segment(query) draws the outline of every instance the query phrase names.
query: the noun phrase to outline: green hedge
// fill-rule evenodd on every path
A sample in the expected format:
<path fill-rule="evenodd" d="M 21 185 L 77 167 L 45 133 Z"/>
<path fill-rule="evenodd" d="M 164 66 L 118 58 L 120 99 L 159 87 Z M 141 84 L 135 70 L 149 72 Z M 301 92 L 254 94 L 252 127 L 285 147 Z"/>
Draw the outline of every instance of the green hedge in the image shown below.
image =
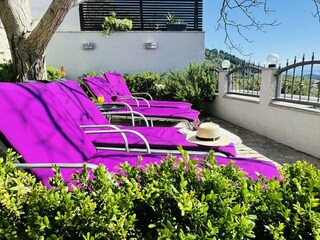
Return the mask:
<path fill-rule="evenodd" d="M 215 95 L 218 78 L 210 70 L 211 66 L 205 63 L 201 65 L 192 63 L 188 65 L 185 70 L 173 72 L 169 72 L 165 77 L 164 85 L 165 85 L 163 96 L 167 99 L 177 100 L 189 102 L 193 104 L 191 108 L 199 110 L 203 109 L 204 103 L 211 102 L 215 99 Z"/>
<path fill-rule="evenodd" d="M 186 69 L 179 71 L 172 71 L 166 74 L 161 75 L 156 73 L 146 72 L 127 75 L 129 74 L 124 75 L 127 85 L 132 92 L 149 92 L 156 100 L 164 100 L 185 101 L 193 104 L 192 108 L 201 110 L 204 104 L 204 103 L 214 101 L 216 89 L 218 79 L 216 75 L 214 75 L 212 70 L 213 66 L 207 63 L 201 64 L 196 64 L 192 63 L 187 66 Z"/>
<path fill-rule="evenodd" d="M 11 61 L 9 61 L 5 63 L 0 63 L 0 82 L 14 82 L 13 69 L 13 65 Z M 65 74 L 61 73 L 61 69 L 49 66 L 47 67 L 46 68 L 47 74 L 47 78 L 48 80 L 61 79 L 61 77 L 64 77 L 64 75 Z"/>
<path fill-rule="evenodd" d="M 141 72 L 143 73 L 128 74 L 124 74 L 124 78 L 128 87 L 133 93 L 136 92 L 146 92 L 150 94 L 155 99 L 161 99 L 161 90 L 163 86 L 162 83 L 162 75 L 157 73 L 147 72 Z"/>
<path fill-rule="evenodd" d="M 59 170 L 55 168 L 57 175 L 51 182 L 54 187 L 49 190 L 36 181 L 32 175 L 16 169 L 12 162 L 17 160 L 18 156 L 9 150 L 5 161 L 0 158 L 0 239 L 143 239 L 286 239 L 320 239 L 320 233 L 320 172 L 307 162 L 298 162 L 293 165 L 285 165 L 281 171 L 282 176 L 280 180 L 275 179 L 255 181 L 245 178 L 245 174 L 231 164 L 224 166 L 217 166 L 212 152 L 203 162 L 202 168 L 197 169 L 195 161 L 189 159 L 186 152 L 181 150 L 185 159 L 177 161 L 171 155 L 162 161 L 162 165 L 149 165 L 146 169 L 136 166 L 123 165 L 121 174 L 111 177 L 102 165 L 94 171 L 95 179 L 91 182 L 84 166 L 82 174 L 74 175 L 79 187 L 69 192 L 59 174 Z"/>

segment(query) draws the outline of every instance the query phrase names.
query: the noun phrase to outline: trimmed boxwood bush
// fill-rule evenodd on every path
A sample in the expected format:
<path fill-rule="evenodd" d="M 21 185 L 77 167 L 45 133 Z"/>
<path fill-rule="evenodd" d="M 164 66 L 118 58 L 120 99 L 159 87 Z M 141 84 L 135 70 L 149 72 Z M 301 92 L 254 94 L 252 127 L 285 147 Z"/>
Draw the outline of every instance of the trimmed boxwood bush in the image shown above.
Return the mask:
<path fill-rule="evenodd" d="M 129 88 L 131 92 L 146 92 L 150 94 L 155 99 L 160 99 L 161 97 L 161 91 L 164 86 L 163 87 L 162 79 L 162 75 L 157 73 L 147 72 L 140 72 L 142 73 L 128 74 L 124 74 L 124 78 L 128 87 Z"/>
<path fill-rule="evenodd" d="M 188 154 L 180 149 L 184 157 L 178 160 L 170 156 L 162 160 L 162 165 L 152 164 L 143 169 L 140 165 L 132 166 L 124 164 L 117 175 L 111 176 L 102 165 L 94 171 L 95 179 L 91 181 L 84 165 L 82 173 L 74 176 L 79 185 L 70 192 L 59 175 L 59 169 L 55 168 L 56 176 L 51 182 L 54 187 L 47 189 L 30 174 L 16 169 L 12 162 L 17 160 L 18 156 L 9 150 L 6 160 L 0 159 L 0 239 L 132 239 L 319 239 L 320 235 L 320 172 L 307 162 L 298 162 L 292 165 L 285 164 L 281 170 L 281 178 L 266 180 L 261 176 L 259 182 L 246 178 L 244 173 L 230 163 L 226 166 L 218 166 L 215 161 L 213 152 L 201 162 L 201 168 L 197 168 L 197 161 L 189 159 Z"/>

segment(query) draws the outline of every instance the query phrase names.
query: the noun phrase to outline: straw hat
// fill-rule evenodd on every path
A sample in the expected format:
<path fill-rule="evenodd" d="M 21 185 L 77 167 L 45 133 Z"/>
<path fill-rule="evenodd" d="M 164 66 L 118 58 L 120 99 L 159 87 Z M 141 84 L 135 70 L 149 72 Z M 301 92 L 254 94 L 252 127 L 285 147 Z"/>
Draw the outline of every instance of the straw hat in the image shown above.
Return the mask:
<path fill-rule="evenodd" d="M 220 126 L 211 122 L 205 122 L 207 123 L 203 123 L 199 126 L 197 131 L 194 131 L 188 134 L 186 138 L 187 141 L 201 145 L 210 146 L 223 146 L 228 145 L 231 141 L 229 137 L 220 131 Z"/>

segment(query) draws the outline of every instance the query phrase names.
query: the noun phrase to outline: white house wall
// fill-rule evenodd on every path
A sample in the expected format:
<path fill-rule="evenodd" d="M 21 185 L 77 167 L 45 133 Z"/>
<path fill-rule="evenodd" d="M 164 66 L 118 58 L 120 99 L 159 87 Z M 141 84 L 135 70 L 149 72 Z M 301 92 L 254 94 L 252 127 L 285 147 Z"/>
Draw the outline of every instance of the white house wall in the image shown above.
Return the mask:
<path fill-rule="evenodd" d="M 47 57 L 47 66 L 59 67 L 62 65 L 67 69 L 67 78 L 76 78 L 82 75 L 84 72 L 117 71 L 128 73 L 147 71 L 157 72 L 161 73 L 185 68 L 191 62 L 202 62 L 204 59 L 204 32 L 117 32 L 108 37 L 104 36 L 101 32 L 72 32 L 60 31 L 55 34 L 48 47 L 46 55 Z M 96 47 L 94 50 L 82 50 L 82 43 L 94 43 Z M 157 49 L 153 50 L 149 50 L 145 48 L 145 42 L 157 42 Z"/>

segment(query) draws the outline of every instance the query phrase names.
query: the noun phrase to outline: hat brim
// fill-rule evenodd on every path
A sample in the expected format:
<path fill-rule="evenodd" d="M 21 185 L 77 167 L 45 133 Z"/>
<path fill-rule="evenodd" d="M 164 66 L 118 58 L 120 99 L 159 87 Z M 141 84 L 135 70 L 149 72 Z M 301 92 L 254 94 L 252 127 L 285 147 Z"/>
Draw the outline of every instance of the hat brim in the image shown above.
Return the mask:
<path fill-rule="evenodd" d="M 193 143 L 200 145 L 209 146 L 225 146 L 231 143 L 231 141 L 230 137 L 222 133 L 220 133 L 220 137 L 218 140 L 212 141 L 206 141 L 200 140 L 196 138 L 197 131 L 193 131 L 186 136 L 186 140 Z"/>

